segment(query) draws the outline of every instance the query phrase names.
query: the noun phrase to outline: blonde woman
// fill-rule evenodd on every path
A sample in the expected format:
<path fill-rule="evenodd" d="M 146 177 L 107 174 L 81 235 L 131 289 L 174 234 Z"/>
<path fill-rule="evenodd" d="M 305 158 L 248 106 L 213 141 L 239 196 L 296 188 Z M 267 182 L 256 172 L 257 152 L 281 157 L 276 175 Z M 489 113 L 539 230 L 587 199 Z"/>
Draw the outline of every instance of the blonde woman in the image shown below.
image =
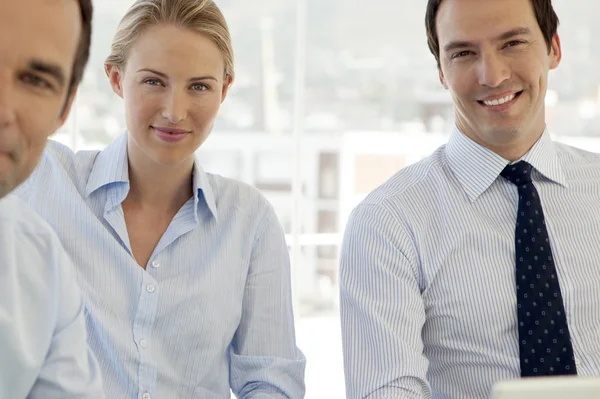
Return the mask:
<path fill-rule="evenodd" d="M 35 174 L 19 189 L 19 194 L 55 228 L 78 269 L 78 280 L 85 297 L 90 345 L 98 357 L 103 373 L 105 394 L 110 398 L 229 398 L 231 391 L 240 398 L 303 398 L 305 358 L 296 347 L 291 303 L 289 259 L 283 232 L 269 203 L 253 188 L 238 182 L 204 172 L 194 153 L 210 134 L 217 113 L 234 79 L 232 49 L 227 24 L 212 0 L 139 0 L 129 10 L 119 25 L 105 69 L 114 92 L 124 100 L 127 132 L 101 151 L 75 153 L 56 143 L 50 143 Z"/>

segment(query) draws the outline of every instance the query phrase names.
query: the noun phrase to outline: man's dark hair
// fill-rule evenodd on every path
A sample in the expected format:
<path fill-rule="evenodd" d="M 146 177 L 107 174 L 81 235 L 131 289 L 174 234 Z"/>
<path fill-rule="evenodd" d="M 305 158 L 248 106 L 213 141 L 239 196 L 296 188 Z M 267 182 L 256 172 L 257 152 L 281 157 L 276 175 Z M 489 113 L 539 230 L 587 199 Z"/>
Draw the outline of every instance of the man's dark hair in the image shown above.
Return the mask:
<path fill-rule="evenodd" d="M 64 113 L 67 104 L 74 92 L 75 89 L 81 81 L 83 77 L 84 71 L 89 59 L 91 43 L 93 9 L 92 0 L 77 0 L 80 8 L 81 20 L 81 32 L 78 45 L 75 56 L 71 76 L 68 87 L 67 96 L 65 104 Z"/>
<path fill-rule="evenodd" d="M 549 51 L 550 51 L 553 38 L 557 32 L 559 20 L 552 5 L 552 0 L 530 0 L 533 7 L 536 18 L 543 35 Z M 439 8 L 444 0 L 428 0 L 425 20 L 428 46 L 436 61 L 439 69 L 441 67 L 440 60 L 440 49 L 436 26 L 436 19 Z"/>

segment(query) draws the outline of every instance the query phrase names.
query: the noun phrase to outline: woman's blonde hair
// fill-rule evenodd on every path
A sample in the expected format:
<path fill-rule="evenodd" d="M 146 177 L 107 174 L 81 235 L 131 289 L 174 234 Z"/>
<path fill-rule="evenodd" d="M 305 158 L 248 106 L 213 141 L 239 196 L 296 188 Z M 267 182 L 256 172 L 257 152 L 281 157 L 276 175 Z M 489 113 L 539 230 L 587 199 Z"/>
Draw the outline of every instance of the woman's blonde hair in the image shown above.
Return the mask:
<path fill-rule="evenodd" d="M 158 24 L 172 24 L 195 31 L 209 38 L 219 49 L 223 57 L 225 65 L 225 76 L 234 77 L 234 59 L 230 33 L 225 18 L 213 0 L 137 0 L 129 9 L 119 24 L 111 46 L 111 53 L 107 58 L 104 65 L 113 65 L 120 69 L 124 68 L 132 45 L 145 29 Z"/>

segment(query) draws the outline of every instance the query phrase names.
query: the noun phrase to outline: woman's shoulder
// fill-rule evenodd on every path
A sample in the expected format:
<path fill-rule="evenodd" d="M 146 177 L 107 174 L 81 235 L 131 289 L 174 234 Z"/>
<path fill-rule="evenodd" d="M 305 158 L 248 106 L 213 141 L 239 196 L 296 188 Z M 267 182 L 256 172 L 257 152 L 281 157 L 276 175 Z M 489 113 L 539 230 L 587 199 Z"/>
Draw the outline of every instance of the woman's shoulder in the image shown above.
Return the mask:
<path fill-rule="evenodd" d="M 210 173 L 206 173 L 207 179 L 212 191 L 217 207 L 221 209 L 231 207 L 241 210 L 257 214 L 263 214 L 272 208 L 270 203 L 262 192 L 255 187 L 249 184 L 232 178 Z"/>
<path fill-rule="evenodd" d="M 100 150 L 82 150 L 75 152 L 67 146 L 61 143 L 49 139 L 43 160 L 51 165 L 48 166 L 60 167 L 72 177 L 78 177 L 89 174 L 95 159 L 100 152 Z"/>
<path fill-rule="evenodd" d="M 54 140 L 48 140 L 46 148 L 36 168 L 26 181 L 24 182 L 15 190 L 15 194 L 26 201 L 32 196 L 38 196 L 49 192 L 49 190 L 63 190 L 68 186 L 74 186 L 80 191 L 84 186 L 94 161 L 99 151 L 80 151 L 76 153 L 67 146 Z"/>

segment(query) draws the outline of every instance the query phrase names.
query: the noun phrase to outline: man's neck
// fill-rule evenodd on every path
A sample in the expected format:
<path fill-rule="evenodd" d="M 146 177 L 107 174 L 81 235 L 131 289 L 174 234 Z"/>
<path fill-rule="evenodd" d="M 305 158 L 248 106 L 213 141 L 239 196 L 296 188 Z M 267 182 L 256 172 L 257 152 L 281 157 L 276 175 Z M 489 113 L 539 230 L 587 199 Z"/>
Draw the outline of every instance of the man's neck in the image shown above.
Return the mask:
<path fill-rule="evenodd" d="M 467 137 L 478 144 L 492 151 L 507 160 L 513 162 L 520 159 L 529 152 L 542 136 L 545 130 L 545 124 L 542 128 L 534 129 L 538 133 L 525 135 L 520 133 L 514 133 L 511 137 L 507 137 L 506 140 L 497 140 L 493 141 L 487 140 L 483 137 L 467 129 L 462 128 L 458 123 L 457 128 Z"/>

